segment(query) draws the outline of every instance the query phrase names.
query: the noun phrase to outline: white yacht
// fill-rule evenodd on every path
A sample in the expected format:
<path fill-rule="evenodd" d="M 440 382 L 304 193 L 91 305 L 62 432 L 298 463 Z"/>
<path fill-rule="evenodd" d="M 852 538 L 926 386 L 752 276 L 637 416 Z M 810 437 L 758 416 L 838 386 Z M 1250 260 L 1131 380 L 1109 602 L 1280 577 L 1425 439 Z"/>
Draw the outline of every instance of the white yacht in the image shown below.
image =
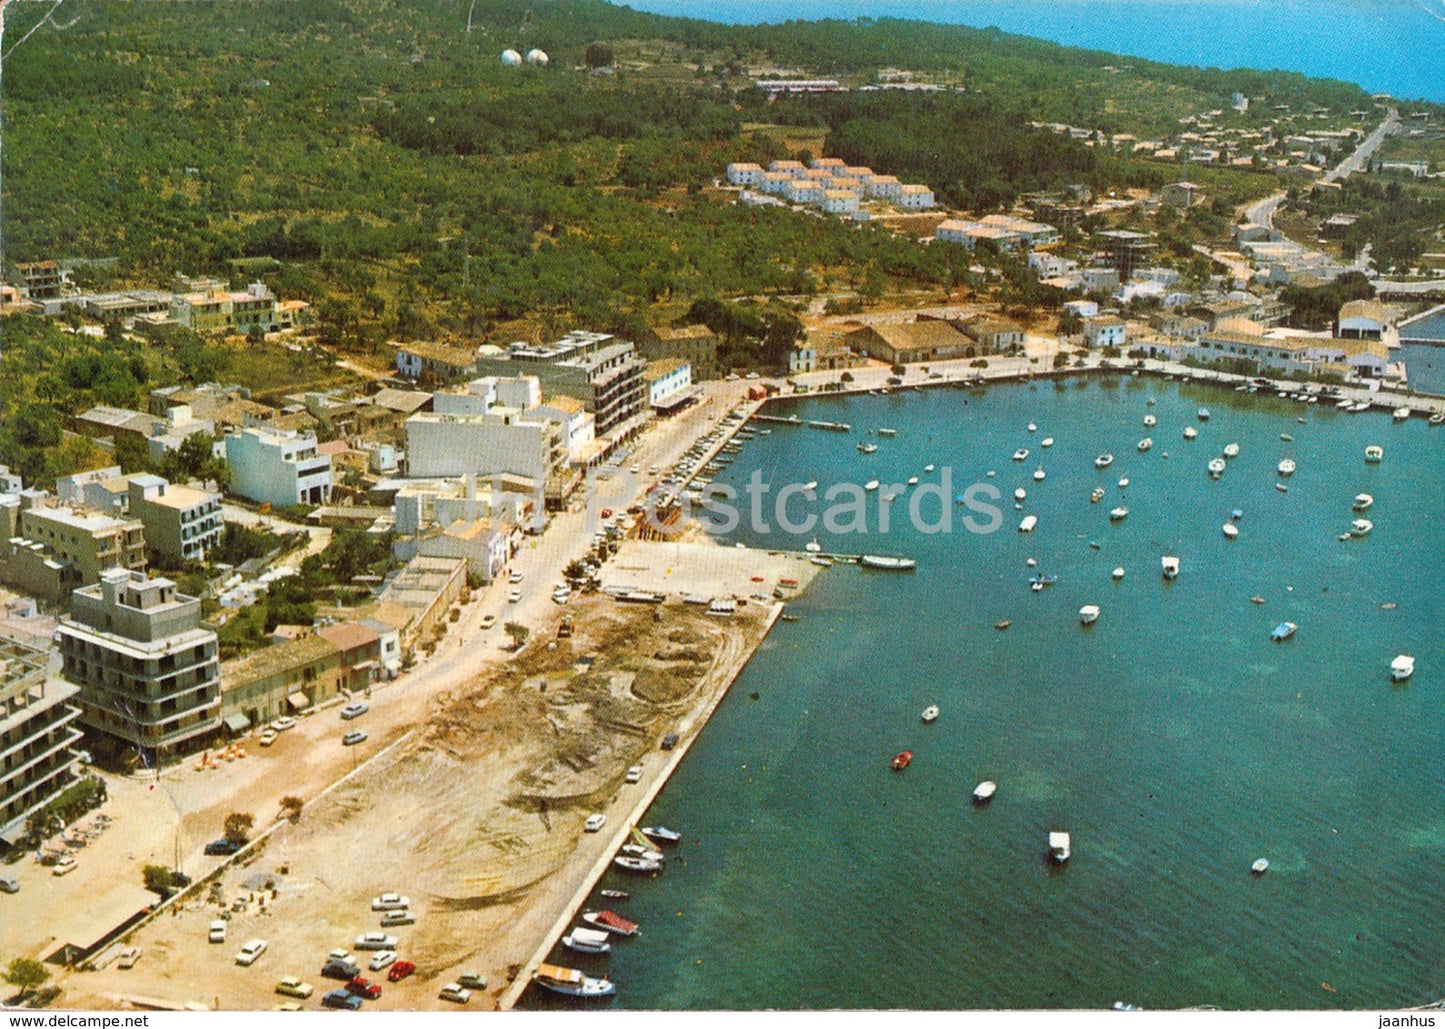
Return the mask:
<path fill-rule="evenodd" d="M 1125 569 L 1122 567 L 1116 567 L 1112 573 L 1112 579 L 1115 581 L 1119 581 L 1123 579 L 1125 575 Z"/>
<path fill-rule="evenodd" d="M 925 723 L 930 723 L 936 720 L 940 713 L 940 708 L 936 705 L 930 705 L 921 712 L 921 720 Z"/>
<path fill-rule="evenodd" d="M 1152 447 L 1153 443 L 1152 438 L 1146 437 L 1141 439 L 1137 445 L 1137 449 L 1140 453 L 1147 452 Z"/>
<path fill-rule="evenodd" d="M 1297 467 L 1295 462 L 1292 459 L 1286 458 L 1279 462 L 1277 468 L 1278 474 L 1282 477 L 1287 477 L 1293 474 Z"/>
<path fill-rule="evenodd" d="M 1225 471 L 1226 464 L 1223 458 L 1214 458 L 1208 464 L 1208 471 L 1212 479 L 1219 479 Z"/>
<path fill-rule="evenodd" d="M 1036 515 L 1029 515 L 1024 518 L 1019 525 L 1018 531 L 1022 533 L 1032 532 L 1037 525 L 1038 519 Z"/>
<path fill-rule="evenodd" d="M 804 485 L 804 489 L 810 491 L 816 490 L 818 486 L 818 480 L 812 480 Z"/>
<path fill-rule="evenodd" d="M 1034 422 L 1030 422 L 1027 427 L 1027 431 L 1031 433 L 1037 431 L 1037 426 Z"/>
<path fill-rule="evenodd" d="M 1198 434 L 1196 429 L 1192 426 L 1187 426 L 1183 431 L 1183 438 L 1187 440 L 1192 440 L 1196 438 Z"/>
<path fill-rule="evenodd" d="M 1287 433 L 1281 433 L 1279 437 L 1281 441 L 1288 443 L 1294 442 L 1294 437 Z"/>
<path fill-rule="evenodd" d="M 1121 477 L 1118 481 L 1117 485 L 1119 489 L 1125 489 L 1130 485 L 1130 481 L 1128 477 Z"/>
<path fill-rule="evenodd" d="M 1355 497 L 1352 506 L 1352 511 L 1361 512 L 1368 510 L 1374 503 L 1374 499 L 1372 495 L 1367 493 L 1361 493 Z"/>
<path fill-rule="evenodd" d="M 911 476 L 907 481 L 907 485 L 910 487 L 918 485 L 920 480 L 918 476 Z"/>
<path fill-rule="evenodd" d="M 1157 418 L 1152 414 L 1147 414 L 1143 420 L 1143 425 L 1146 427 L 1154 427 L 1157 423 Z"/>
<path fill-rule="evenodd" d="M 1118 506 L 1111 510 L 1109 514 L 1110 521 L 1121 521 L 1126 518 L 1129 512 L 1128 508 L 1123 506 Z"/>
<path fill-rule="evenodd" d="M 1171 580 L 1177 578 L 1180 570 L 1180 560 L 1175 556 L 1166 555 L 1161 558 L 1161 565 L 1164 579 Z"/>
<path fill-rule="evenodd" d="M 1251 863 L 1251 872 L 1256 875 L 1262 875 L 1269 867 L 1269 861 L 1264 858 L 1260 858 Z"/>
<path fill-rule="evenodd" d="M 1033 474 L 1034 481 L 1043 481 L 1047 475 L 1041 466 Z"/>
<path fill-rule="evenodd" d="M 932 473 L 935 469 L 935 464 L 929 464 L 925 466 L 924 471 L 926 473 Z"/>
<path fill-rule="evenodd" d="M 1048 437 L 1043 439 L 1041 443 L 1041 447 L 1047 448 L 1052 447 L 1055 441 L 1053 437 Z"/>
<path fill-rule="evenodd" d="M 1069 860 L 1071 853 L 1071 842 L 1069 833 L 1061 831 L 1051 831 L 1048 836 L 1049 854 L 1051 860 L 1057 864 L 1064 864 Z"/>
<path fill-rule="evenodd" d="M 857 451 L 863 454 L 870 454 L 875 453 L 878 449 L 876 444 L 865 442 L 857 444 Z"/>
<path fill-rule="evenodd" d="M 1013 460 L 1018 461 L 1025 461 L 1029 455 L 1029 450 L 1025 448 L 1020 448 L 1013 453 Z"/>
<path fill-rule="evenodd" d="M 1082 625 L 1087 626 L 1096 622 L 1100 614 L 1100 608 L 1096 605 L 1091 604 L 1080 607 L 1079 614 L 1080 620 Z"/>
<path fill-rule="evenodd" d="M 805 545 L 805 551 L 815 554 L 821 552 L 822 548 L 816 536 L 810 542 Z"/>
<path fill-rule="evenodd" d="M 880 484 L 879 480 L 871 480 L 865 484 L 865 490 L 870 492 L 878 489 Z"/>
<path fill-rule="evenodd" d="M 977 804 L 984 804 L 990 801 L 993 797 L 996 791 L 996 783 L 990 780 L 986 780 L 979 783 L 975 788 L 972 795 L 973 802 Z"/>
<path fill-rule="evenodd" d="M 1401 654 L 1394 658 L 1390 666 L 1391 680 L 1396 683 L 1406 681 L 1413 673 L 1415 660 L 1413 656 Z"/>
<path fill-rule="evenodd" d="M 1231 442 L 1224 447 L 1223 452 L 1223 456 L 1228 459 L 1232 459 L 1238 456 L 1240 449 L 1238 442 Z"/>
<path fill-rule="evenodd" d="M 1223 534 L 1227 539 L 1233 540 L 1237 538 L 1239 533 L 1236 525 L 1231 522 L 1225 522 L 1222 528 Z"/>
<path fill-rule="evenodd" d="M 1365 459 L 1366 463 L 1381 463 L 1383 456 L 1383 448 L 1374 444 L 1365 448 Z"/>
<path fill-rule="evenodd" d="M 1364 519 L 1357 519 L 1352 522 L 1350 531 L 1352 536 L 1361 537 L 1368 535 L 1373 528 L 1373 524 L 1370 520 Z"/>
<path fill-rule="evenodd" d="M 1393 421 L 1400 422 L 1406 421 L 1411 415 L 1411 409 L 1407 406 L 1401 406 L 1392 412 Z"/>
<path fill-rule="evenodd" d="M 1101 469 L 1107 467 L 1112 464 L 1114 459 L 1112 453 L 1105 453 L 1097 456 L 1094 463 L 1096 468 Z"/>

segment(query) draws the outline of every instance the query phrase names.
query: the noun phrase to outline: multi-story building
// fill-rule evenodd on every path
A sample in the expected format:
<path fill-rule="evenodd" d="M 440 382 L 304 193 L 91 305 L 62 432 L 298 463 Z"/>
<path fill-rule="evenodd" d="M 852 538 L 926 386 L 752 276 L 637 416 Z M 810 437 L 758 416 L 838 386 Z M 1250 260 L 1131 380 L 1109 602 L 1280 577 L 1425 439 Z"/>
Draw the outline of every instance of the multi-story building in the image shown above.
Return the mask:
<path fill-rule="evenodd" d="M 187 487 L 172 485 L 160 476 L 146 474 L 130 476 L 128 503 L 130 515 L 144 523 L 147 548 L 163 559 L 172 562 L 204 560 L 207 553 L 220 542 L 223 526 L 220 495 Z"/>
<path fill-rule="evenodd" d="M 1083 334 L 1088 347 L 1122 347 L 1126 340 L 1127 325 L 1122 319 L 1112 315 L 1102 315 L 1086 319 L 1083 328 Z"/>
<path fill-rule="evenodd" d="M 73 591 L 71 616 L 62 619 L 57 630 L 65 678 L 80 686 L 81 721 L 118 748 L 139 747 L 143 759 L 177 753 L 209 738 L 220 726 L 220 691 L 216 633 L 201 627 L 200 600 L 178 592 L 173 581 L 117 568 L 103 572 L 99 583 Z"/>
<path fill-rule="evenodd" d="M 276 297 L 263 282 L 254 282 L 249 285 L 245 292 L 231 293 L 232 319 L 231 327 L 236 332 L 244 334 L 254 327 L 263 332 L 277 331 L 279 327 L 276 317 Z"/>
<path fill-rule="evenodd" d="M 18 505 L 0 508 L 0 525 L 10 529 L 4 538 L 9 541 L 0 555 L 0 579 L 30 594 L 51 601 L 61 601 L 77 587 L 96 583 L 105 569 L 116 567 L 143 572 L 146 567 L 146 546 L 142 522 L 67 506 L 52 507 L 42 502 L 44 495 L 23 495 Z"/>
<path fill-rule="evenodd" d="M 928 186 L 920 184 L 902 184 L 896 196 L 892 198 L 895 205 L 901 209 L 908 210 L 925 210 L 933 207 L 935 203 L 934 193 Z"/>
<path fill-rule="evenodd" d="M 473 350 L 427 342 L 415 342 L 397 345 L 396 356 L 396 365 L 399 375 L 406 379 L 426 385 L 442 385 L 462 380 L 476 371 L 477 352 Z"/>
<path fill-rule="evenodd" d="M 676 358 L 668 358 L 650 362 L 647 366 L 644 375 L 648 385 L 650 407 L 661 412 L 671 412 L 689 400 L 693 396 L 691 370 L 689 363 Z"/>
<path fill-rule="evenodd" d="M 221 291 L 178 294 L 173 298 L 170 310 L 171 319 L 182 326 L 204 334 L 224 332 L 230 329 L 233 323 L 233 294 Z"/>
<path fill-rule="evenodd" d="M 530 479 L 540 488 L 550 484 L 568 459 L 568 445 L 563 423 L 536 414 L 541 390 L 527 397 L 505 387 L 517 381 L 491 377 L 471 382 L 466 393 L 439 393 L 434 396 L 433 411 L 415 415 L 406 421 L 408 470 L 413 477 L 441 477 L 471 474 L 480 476 L 515 475 Z M 539 386 L 536 376 L 522 376 L 533 387 Z"/>
<path fill-rule="evenodd" d="M 221 719 L 230 732 L 237 733 L 285 714 L 298 714 L 314 705 L 338 696 L 347 678 L 338 646 L 323 636 L 308 631 L 302 636 L 272 645 L 227 663 L 222 670 Z"/>
<path fill-rule="evenodd" d="M 314 434 L 294 431 L 280 432 L 253 427 L 225 437 L 226 458 L 232 474 L 231 489 L 237 494 L 257 502 L 283 506 L 299 504 L 323 504 L 329 501 L 332 487 L 331 457 L 317 453 L 317 441 Z"/>
<path fill-rule="evenodd" d="M 14 265 L 14 273 L 23 295 L 32 300 L 58 298 L 69 284 L 69 272 L 61 269 L 56 260 L 18 263 Z"/>
<path fill-rule="evenodd" d="M 26 644 L 0 636 L 0 844 L 13 845 L 25 834 L 27 818 L 55 799 L 72 780 L 77 755 L 73 747 L 82 735 L 73 724 L 82 712 L 70 702 L 81 691 L 74 685 L 47 675 L 48 653 Z"/>
<path fill-rule="evenodd" d="M 484 357 L 478 359 L 478 370 L 487 375 L 510 377 L 522 372 L 538 377 L 547 395 L 565 394 L 582 400 L 595 419 L 595 430 L 598 436 L 610 436 L 614 441 L 638 429 L 648 400 L 643 374 L 644 363 L 638 359 L 633 344 L 605 334 L 577 330 L 553 343 L 537 346 L 521 343 L 511 344 L 504 358 Z"/>
<path fill-rule="evenodd" d="M 756 185 L 760 184 L 764 172 L 760 165 L 750 162 L 732 162 L 727 167 L 727 181 L 733 185 Z"/>
<path fill-rule="evenodd" d="M 1157 244 L 1150 235 L 1126 230 L 1100 231 L 1094 235 L 1107 255 L 1109 262 L 1118 272 L 1121 280 L 1126 280 L 1133 276 L 1135 269 L 1151 264 L 1157 252 Z"/>

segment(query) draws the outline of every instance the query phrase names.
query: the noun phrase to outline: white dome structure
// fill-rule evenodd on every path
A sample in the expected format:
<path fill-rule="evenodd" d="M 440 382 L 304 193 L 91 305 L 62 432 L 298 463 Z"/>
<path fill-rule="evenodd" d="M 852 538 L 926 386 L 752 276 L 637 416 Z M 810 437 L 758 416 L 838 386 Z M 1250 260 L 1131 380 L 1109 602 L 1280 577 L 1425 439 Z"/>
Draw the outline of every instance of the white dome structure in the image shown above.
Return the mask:
<path fill-rule="evenodd" d="M 519 67 L 522 63 L 523 59 L 520 53 L 510 48 L 503 51 L 501 55 L 501 63 L 507 67 Z"/>
<path fill-rule="evenodd" d="M 544 67 L 548 65 L 550 61 L 549 55 L 544 51 L 537 48 L 533 48 L 527 52 L 525 59 L 529 65 Z"/>

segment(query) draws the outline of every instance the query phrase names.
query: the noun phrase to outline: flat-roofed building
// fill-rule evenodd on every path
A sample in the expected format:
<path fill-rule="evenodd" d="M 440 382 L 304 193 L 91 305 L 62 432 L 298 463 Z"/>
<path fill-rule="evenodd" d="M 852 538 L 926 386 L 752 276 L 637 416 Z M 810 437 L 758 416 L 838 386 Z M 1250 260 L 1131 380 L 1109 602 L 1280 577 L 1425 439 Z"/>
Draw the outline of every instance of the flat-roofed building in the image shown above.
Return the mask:
<path fill-rule="evenodd" d="M 822 207 L 825 212 L 833 214 L 849 214 L 859 210 L 859 202 L 857 194 L 850 190 L 841 190 L 829 189 L 824 192 Z"/>
<path fill-rule="evenodd" d="M 131 475 L 128 486 L 128 505 L 130 514 L 144 524 L 146 544 L 150 551 L 172 564 L 188 561 L 203 561 L 211 550 L 219 544 L 223 529 L 220 494 L 171 484 L 158 475 Z"/>
<path fill-rule="evenodd" d="M 875 174 L 866 184 L 867 196 L 872 199 L 893 200 L 897 199 L 901 194 L 902 184 L 895 176 Z"/>
<path fill-rule="evenodd" d="M 329 501 L 332 485 L 332 467 L 330 457 L 317 453 L 317 439 L 313 433 L 279 432 L 253 427 L 228 436 L 225 441 L 226 458 L 232 474 L 231 488 L 233 492 L 256 502 L 282 506 L 301 504 L 323 504 Z"/>
<path fill-rule="evenodd" d="M 794 203 L 811 204 L 819 204 L 823 201 L 826 190 L 822 182 L 816 179 L 808 179 L 798 178 L 789 183 L 785 193 L 785 198 Z"/>
<path fill-rule="evenodd" d="M 221 726 L 219 673 L 216 633 L 201 626 L 200 600 L 180 593 L 172 581 L 118 568 L 103 571 L 100 582 L 73 591 L 71 616 L 62 619 L 57 630 L 64 677 L 80 686 L 81 721 L 120 748 L 134 747 L 161 756 L 177 753 L 208 739 Z"/>
<path fill-rule="evenodd" d="M 27 818 L 57 798 L 73 780 L 77 754 L 74 748 L 82 734 L 74 724 L 82 712 L 73 702 L 80 691 L 78 686 L 47 675 L 48 652 L 0 635 L 0 845 L 13 846 L 25 835 Z"/>
<path fill-rule="evenodd" d="M 138 519 L 124 518 L 66 506 L 51 506 L 31 500 L 27 508 L 23 502 L 0 563 L 0 578 L 19 589 L 45 600 L 62 601 L 77 587 L 98 583 L 104 570 L 117 567 L 142 573 L 146 567 L 146 545 L 143 525 Z"/>
<path fill-rule="evenodd" d="M 903 184 L 892 201 L 898 208 L 906 210 L 922 210 L 932 208 L 935 204 L 934 192 L 928 186 L 919 184 Z"/>
<path fill-rule="evenodd" d="M 733 185 L 739 185 L 750 186 L 759 184 L 764 173 L 760 165 L 752 162 L 733 162 L 728 165 L 726 173 L 727 181 Z"/>
<path fill-rule="evenodd" d="M 1127 327 L 1124 320 L 1112 315 L 1099 315 L 1084 320 L 1083 333 L 1087 345 L 1091 347 L 1121 347 L 1125 344 Z"/>
<path fill-rule="evenodd" d="M 656 412 L 671 413 L 691 399 L 693 395 L 691 367 L 687 362 L 678 358 L 664 358 L 649 363 L 644 374 L 649 390 L 649 404 Z"/>
<path fill-rule="evenodd" d="M 768 171 L 761 176 L 756 183 L 764 193 L 781 195 L 786 193 L 788 185 L 793 181 L 793 173 L 788 171 Z"/>

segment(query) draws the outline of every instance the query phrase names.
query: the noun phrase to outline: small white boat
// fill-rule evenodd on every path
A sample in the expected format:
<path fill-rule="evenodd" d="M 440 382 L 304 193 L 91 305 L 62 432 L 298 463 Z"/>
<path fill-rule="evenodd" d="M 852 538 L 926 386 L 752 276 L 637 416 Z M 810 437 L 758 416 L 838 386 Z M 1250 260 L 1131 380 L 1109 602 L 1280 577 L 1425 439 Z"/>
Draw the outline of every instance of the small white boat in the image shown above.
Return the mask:
<path fill-rule="evenodd" d="M 1358 413 L 1368 411 L 1372 406 L 1370 401 L 1367 400 L 1363 400 L 1353 405 L 1351 409 L 1352 413 Z"/>
<path fill-rule="evenodd" d="M 1286 458 L 1279 462 L 1277 469 L 1278 474 L 1282 477 L 1287 477 L 1293 474 L 1297 467 L 1295 462 L 1292 459 Z"/>
<path fill-rule="evenodd" d="M 897 436 L 897 430 L 889 428 L 879 428 L 877 431 L 878 436 L 882 438 L 891 438 Z"/>
<path fill-rule="evenodd" d="M 1094 463 L 1096 468 L 1101 469 L 1107 467 L 1112 464 L 1114 459 L 1112 453 L 1105 453 L 1097 456 Z"/>
<path fill-rule="evenodd" d="M 1233 540 L 1237 538 L 1239 533 L 1238 527 L 1229 521 L 1222 526 L 1223 535 L 1228 539 Z"/>
<path fill-rule="evenodd" d="M 1355 497 L 1352 506 L 1352 511 L 1361 512 L 1368 510 L 1374 503 L 1374 499 L 1372 495 L 1367 493 L 1361 493 Z"/>
<path fill-rule="evenodd" d="M 587 998 L 609 996 L 615 993 L 615 985 L 607 979 L 588 977 L 578 970 L 544 963 L 539 965 L 533 975 L 533 981 L 536 985 L 563 995 Z"/>
<path fill-rule="evenodd" d="M 1146 452 L 1153 446 L 1153 440 L 1149 437 L 1145 437 L 1138 442 L 1137 449 L 1141 453 Z"/>
<path fill-rule="evenodd" d="M 1232 459 L 1238 456 L 1240 452 L 1239 443 L 1231 442 L 1224 447 L 1223 452 L 1223 456 L 1228 459 Z"/>
<path fill-rule="evenodd" d="M 859 557 L 857 562 L 860 567 L 869 568 L 877 570 L 902 571 L 911 571 L 916 569 L 917 564 L 915 559 L 897 556 L 877 555 L 864 554 Z"/>
<path fill-rule="evenodd" d="M 1347 398 L 1336 401 L 1335 407 L 1337 410 L 1344 411 L 1349 409 L 1353 406 L 1353 402 Z"/>
<path fill-rule="evenodd" d="M 986 478 L 992 478 L 996 476 L 996 470 L 990 470 L 986 472 Z"/>
<path fill-rule="evenodd" d="M 1445 412 L 1438 412 L 1430 416 L 1427 423 L 1431 426 L 1437 427 L 1441 425 L 1445 425 Z"/>
<path fill-rule="evenodd" d="M 1210 477 L 1217 480 L 1223 475 L 1226 467 L 1226 463 L 1223 458 L 1214 458 L 1208 464 L 1208 470 Z"/>
<path fill-rule="evenodd" d="M 1402 406 L 1392 411 L 1392 419 L 1397 422 L 1402 422 L 1408 419 L 1411 415 L 1412 411 L 1408 406 Z"/>
<path fill-rule="evenodd" d="M 606 954 L 610 952 L 609 934 L 605 931 L 576 926 L 569 935 L 563 937 L 562 942 L 567 948 L 581 953 L 596 954 Z"/>
<path fill-rule="evenodd" d="M 864 442 L 857 445 L 858 452 L 865 454 L 872 454 L 876 452 L 878 448 L 876 444 Z"/>
<path fill-rule="evenodd" d="M 1142 422 L 1145 427 L 1153 427 L 1157 424 L 1157 420 L 1155 416 L 1151 414 L 1147 414 Z"/>
<path fill-rule="evenodd" d="M 1285 483 L 1281 482 L 1277 482 L 1275 485 L 1276 490 L 1283 493 L 1288 493 L 1288 487 Z"/>
<path fill-rule="evenodd" d="M 1037 525 L 1038 519 L 1036 515 L 1028 515 L 1019 523 L 1018 531 L 1022 533 L 1032 532 Z"/>
<path fill-rule="evenodd" d="M 1276 642 L 1281 642 L 1290 639 L 1295 633 L 1298 627 L 1296 623 L 1286 621 L 1279 624 L 1271 631 L 1270 639 Z"/>
<path fill-rule="evenodd" d="M 996 783 L 990 780 L 986 780 L 977 784 L 972 795 L 973 802 L 976 804 L 984 804 L 990 801 L 993 797 L 996 791 Z"/>
<path fill-rule="evenodd" d="M 907 485 L 911 487 L 918 485 L 920 480 L 918 476 L 911 476 L 907 481 Z"/>
<path fill-rule="evenodd" d="M 1091 492 L 1090 499 L 1091 502 L 1098 502 L 1104 495 L 1105 491 L 1103 487 L 1097 487 Z"/>
<path fill-rule="evenodd" d="M 1026 460 L 1029 455 L 1029 450 L 1026 448 L 1021 448 L 1013 453 L 1013 460 L 1018 461 Z"/>
<path fill-rule="evenodd" d="M 818 480 L 812 480 L 804 485 L 804 489 L 809 491 L 816 490 L 818 486 Z"/>
<path fill-rule="evenodd" d="M 1026 491 L 1021 487 L 1015 490 L 1014 497 L 1016 501 L 1021 502 L 1026 499 Z"/>
<path fill-rule="evenodd" d="M 1366 448 L 1364 453 L 1366 463 L 1381 463 L 1383 456 L 1383 448 L 1374 444 Z"/>
<path fill-rule="evenodd" d="M 1037 426 L 1034 422 L 1030 422 L 1027 427 L 1027 431 L 1031 433 L 1037 431 Z"/>
<path fill-rule="evenodd" d="M 1118 506 L 1111 510 L 1109 514 L 1109 518 L 1111 522 L 1121 521 L 1127 517 L 1129 512 L 1128 508 L 1123 506 Z"/>
<path fill-rule="evenodd" d="M 1362 537 L 1368 535 L 1373 528 L 1373 524 L 1370 520 L 1364 519 L 1355 519 L 1351 525 L 1351 535 L 1355 537 Z"/>
<path fill-rule="evenodd" d="M 1415 660 L 1413 656 L 1401 654 L 1394 658 L 1390 665 L 1391 681 L 1396 683 L 1406 681 L 1413 673 Z"/>
<path fill-rule="evenodd" d="M 878 489 L 880 484 L 879 480 L 871 480 L 865 484 L 865 490 L 870 492 Z"/>
<path fill-rule="evenodd" d="M 1043 481 L 1046 477 L 1046 471 L 1040 466 L 1033 474 L 1034 482 Z"/>
<path fill-rule="evenodd" d="M 1294 437 L 1292 435 L 1285 433 L 1281 433 L 1279 439 L 1284 442 L 1291 443 L 1294 441 Z"/>
<path fill-rule="evenodd" d="M 924 471 L 926 473 L 932 473 L 935 469 L 935 464 L 929 464 L 925 466 Z"/>
<path fill-rule="evenodd" d="M 1161 558 L 1161 564 L 1163 576 L 1166 580 L 1172 580 L 1178 577 L 1180 569 L 1180 560 L 1175 556 L 1166 555 Z"/>
<path fill-rule="evenodd" d="M 1092 624 L 1097 621 L 1100 614 L 1100 610 L 1099 606 L 1090 604 L 1080 608 L 1079 613 L 1080 620 L 1082 625 L 1087 626 Z"/>
<path fill-rule="evenodd" d="M 1052 447 L 1055 442 L 1053 437 L 1048 437 L 1043 439 L 1041 443 L 1041 447 L 1046 448 Z"/>
<path fill-rule="evenodd" d="M 1196 438 L 1198 434 L 1196 429 L 1192 426 L 1187 426 L 1183 431 L 1183 438 L 1186 440 L 1192 440 Z"/>
<path fill-rule="evenodd" d="M 629 855 L 619 855 L 613 859 L 613 864 L 622 870 L 638 873 L 647 873 L 660 871 L 664 868 L 662 862 Z"/>
<path fill-rule="evenodd" d="M 803 548 L 809 553 L 817 553 L 821 552 L 822 548 L 816 536 Z"/>
<path fill-rule="evenodd" d="M 1130 485 L 1130 481 L 1128 477 L 1121 477 L 1118 481 L 1117 486 L 1121 489 L 1126 489 Z"/>
<path fill-rule="evenodd" d="M 1065 864 L 1071 856 L 1071 842 L 1069 833 L 1060 831 L 1051 831 L 1048 836 L 1049 856 L 1052 861 L 1057 864 Z"/>
<path fill-rule="evenodd" d="M 1112 579 L 1115 581 L 1119 581 L 1123 579 L 1125 575 L 1125 569 L 1122 567 L 1116 567 L 1112 573 Z"/>
<path fill-rule="evenodd" d="M 1250 867 L 1251 873 L 1255 875 L 1260 875 L 1267 871 L 1270 862 L 1264 858 L 1259 858 L 1252 863 Z"/>
<path fill-rule="evenodd" d="M 1205 407 L 1201 407 L 1197 412 L 1198 419 L 1202 422 L 1207 422 L 1210 418 L 1210 411 Z"/>
<path fill-rule="evenodd" d="M 1032 568 L 1037 566 L 1037 560 L 1034 558 L 1028 558 L 1026 561 L 1026 567 Z"/>
<path fill-rule="evenodd" d="M 940 713 L 940 708 L 936 705 L 930 705 L 921 712 L 921 720 L 925 723 L 931 723 L 937 719 Z"/>

